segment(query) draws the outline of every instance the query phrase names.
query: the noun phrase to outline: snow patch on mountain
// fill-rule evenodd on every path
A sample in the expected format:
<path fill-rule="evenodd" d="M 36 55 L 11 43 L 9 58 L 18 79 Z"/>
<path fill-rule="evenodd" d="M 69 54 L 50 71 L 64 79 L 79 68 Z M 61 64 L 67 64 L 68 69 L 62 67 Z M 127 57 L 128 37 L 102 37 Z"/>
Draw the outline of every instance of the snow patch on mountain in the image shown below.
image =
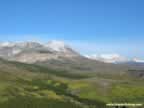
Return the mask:
<path fill-rule="evenodd" d="M 52 40 L 54 41 L 50 41 L 47 43 L 43 43 L 30 41 L 18 42 L 10 42 L 0 43 L 0 57 L 6 59 L 14 61 L 24 62 L 29 63 L 33 63 L 39 61 L 44 61 L 52 59 L 67 58 L 73 59 L 72 58 L 80 56 L 77 52 L 76 52 L 70 47 L 63 42 L 62 41 Z"/>
<path fill-rule="evenodd" d="M 144 59 L 134 58 L 133 61 L 135 62 L 144 63 Z"/>
<path fill-rule="evenodd" d="M 51 41 L 50 41 L 46 44 L 45 45 L 46 47 L 54 51 L 61 52 L 65 52 L 67 47 L 64 42 L 55 40 Z"/>
<path fill-rule="evenodd" d="M 13 49 L 12 52 L 13 56 L 14 55 L 21 53 L 23 51 L 20 49 Z"/>
<path fill-rule="evenodd" d="M 0 42 L 0 47 L 13 47 L 15 44 L 11 42 L 2 42 L 1 44 Z"/>
<path fill-rule="evenodd" d="M 87 58 L 94 60 L 96 60 L 107 63 L 113 63 L 124 62 L 128 61 L 128 59 L 118 54 L 102 54 L 98 55 L 94 54 L 95 55 L 86 55 Z"/>

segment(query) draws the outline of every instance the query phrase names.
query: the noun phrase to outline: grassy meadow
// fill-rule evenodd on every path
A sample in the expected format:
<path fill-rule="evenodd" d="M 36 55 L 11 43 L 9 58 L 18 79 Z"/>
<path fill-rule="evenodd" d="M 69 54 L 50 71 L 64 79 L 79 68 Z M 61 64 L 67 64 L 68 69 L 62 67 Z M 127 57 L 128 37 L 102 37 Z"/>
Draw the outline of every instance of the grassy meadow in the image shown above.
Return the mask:
<path fill-rule="evenodd" d="M 116 102 L 140 103 L 144 103 L 144 79 L 138 79 L 132 78 L 125 76 L 122 80 L 116 76 L 104 75 L 97 75 L 99 74 L 91 75 L 86 74 L 88 73 L 81 74 L 77 73 L 70 73 L 65 71 L 53 70 L 44 67 L 13 62 L 1 61 L 0 64 L 0 108 L 56 108 L 107 108 L 106 105 L 107 103 Z"/>

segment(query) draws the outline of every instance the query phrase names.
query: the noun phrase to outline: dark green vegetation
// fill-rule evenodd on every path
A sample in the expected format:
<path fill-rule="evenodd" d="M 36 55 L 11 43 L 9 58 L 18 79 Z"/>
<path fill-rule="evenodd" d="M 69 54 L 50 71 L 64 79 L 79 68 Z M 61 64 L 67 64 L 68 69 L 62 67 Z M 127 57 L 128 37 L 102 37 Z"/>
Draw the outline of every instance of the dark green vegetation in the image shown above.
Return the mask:
<path fill-rule="evenodd" d="M 78 72 L 79 73 L 51 69 L 46 67 L 35 65 L 26 64 L 14 62 L 9 62 L 4 60 L 0 60 L 0 108 L 105 108 L 105 103 L 117 102 L 140 103 L 144 103 L 144 81 L 143 77 L 132 77 L 128 74 L 123 74 L 121 75 L 117 74 L 91 73 L 87 72 L 82 73 Z M 129 74 L 131 71 L 127 70 Z M 132 71 L 133 72 L 137 71 Z"/>

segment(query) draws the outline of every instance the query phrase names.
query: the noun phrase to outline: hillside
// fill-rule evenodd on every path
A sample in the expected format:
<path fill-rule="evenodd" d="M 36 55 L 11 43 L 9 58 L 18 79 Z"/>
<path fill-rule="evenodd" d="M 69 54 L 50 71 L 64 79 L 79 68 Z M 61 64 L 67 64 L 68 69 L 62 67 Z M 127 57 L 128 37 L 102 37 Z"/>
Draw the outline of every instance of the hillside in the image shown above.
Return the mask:
<path fill-rule="evenodd" d="M 123 79 L 112 77 L 114 76 L 100 75 L 94 76 L 89 73 L 89 75 L 80 73 L 74 73 L 70 72 L 51 69 L 45 67 L 32 64 L 27 64 L 15 62 L 6 61 L 1 59 L 0 62 L 0 107 L 5 108 L 13 108 L 17 107 L 22 108 L 45 108 L 49 107 L 56 108 L 65 108 L 69 107 L 70 108 L 104 108 L 105 104 L 109 102 L 127 102 L 144 103 L 144 95 L 143 93 L 144 89 L 143 84 L 143 79 L 139 79 L 133 78 L 129 76 L 123 76 Z"/>

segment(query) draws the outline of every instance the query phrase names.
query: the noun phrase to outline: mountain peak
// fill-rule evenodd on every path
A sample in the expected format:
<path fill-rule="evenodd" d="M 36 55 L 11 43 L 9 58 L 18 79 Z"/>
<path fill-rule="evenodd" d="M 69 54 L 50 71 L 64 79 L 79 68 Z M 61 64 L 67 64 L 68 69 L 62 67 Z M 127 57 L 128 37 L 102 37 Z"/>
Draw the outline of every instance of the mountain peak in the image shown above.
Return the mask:
<path fill-rule="evenodd" d="M 134 62 L 143 63 L 144 63 L 144 60 L 143 59 L 135 58 L 133 60 Z"/>
<path fill-rule="evenodd" d="M 68 47 L 63 41 L 53 40 L 51 41 L 50 41 L 46 44 L 46 48 L 47 47 L 52 50 L 54 51 L 61 52 L 65 52 Z"/>
<path fill-rule="evenodd" d="M 100 61 L 106 63 L 119 63 L 128 61 L 128 59 L 127 58 L 122 56 L 118 54 L 102 54 L 98 55 L 94 54 L 95 55 L 86 55 L 87 58 Z"/>
<path fill-rule="evenodd" d="M 11 47 L 15 45 L 14 43 L 10 42 L 1 42 L 0 45 L 0 47 Z"/>
<path fill-rule="evenodd" d="M 24 47 L 30 48 L 34 48 L 42 46 L 39 42 L 29 41 L 25 41 L 27 42 L 18 42 L 14 45 L 21 47 L 26 48 Z"/>
<path fill-rule="evenodd" d="M 31 63 L 39 61 L 46 61 L 52 59 L 67 58 L 71 58 L 79 56 L 79 54 L 72 49 L 72 48 L 67 45 L 62 41 L 52 40 L 53 41 L 49 41 L 47 44 L 38 42 L 28 41 L 21 42 L 5 43 L 1 43 L 0 46 L 0 57 L 5 59 L 12 60 L 16 61 L 25 62 Z"/>

